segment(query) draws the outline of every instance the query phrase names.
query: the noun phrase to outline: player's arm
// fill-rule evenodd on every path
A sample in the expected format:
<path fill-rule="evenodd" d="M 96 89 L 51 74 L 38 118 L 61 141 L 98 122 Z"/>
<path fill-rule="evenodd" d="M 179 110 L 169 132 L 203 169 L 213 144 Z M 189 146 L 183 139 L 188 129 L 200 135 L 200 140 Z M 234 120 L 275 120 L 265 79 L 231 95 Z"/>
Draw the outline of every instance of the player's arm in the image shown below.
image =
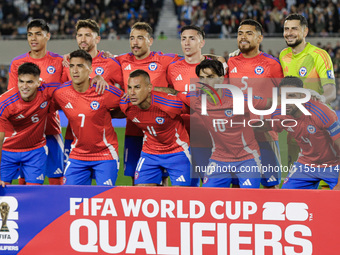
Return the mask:
<path fill-rule="evenodd" d="M 217 60 L 223 64 L 224 71 L 224 75 L 226 75 L 228 70 L 228 66 L 226 61 L 224 57 L 216 55 L 210 54 L 203 54 L 203 55 L 212 59 L 213 60 Z"/>
<path fill-rule="evenodd" d="M 174 89 L 169 87 L 154 87 L 153 89 L 154 91 L 163 92 L 174 95 L 177 95 L 178 93 L 179 92 Z"/>
<path fill-rule="evenodd" d="M 324 92 L 322 96 L 324 96 L 325 100 L 325 103 L 328 104 L 335 100 L 336 98 L 336 88 L 334 84 L 325 84 L 323 87 Z"/>
<path fill-rule="evenodd" d="M 14 62 L 12 60 L 11 66 L 10 64 L 9 74 L 9 78 L 8 83 L 7 90 L 10 90 L 12 88 L 17 87 L 18 79 L 18 70 L 17 70 L 18 68 Z"/>
<path fill-rule="evenodd" d="M 323 95 L 325 99 L 325 103 L 329 103 L 335 100 L 336 96 L 336 92 L 335 81 L 333 65 L 331 59 L 329 55 L 326 51 L 322 50 L 318 52 L 318 56 L 315 60 L 315 68 L 320 78 L 320 80 L 322 87 L 324 91 Z"/>
<path fill-rule="evenodd" d="M 109 89 L 109 85 L 101 75 L 96 75 L 91 81 L 91 85 L 90 85 L 91 87 L 95 85 L 93 84 L 96 84 L 96 89 L 95 91 L 99 94 L 103 94 L 107 88 L 108 89 Z"/>
<path fill-rule="evenodd" d="M 110 111 L 111 118 L 126 118 L 126 115 L 122 112 L 120 108 L 116 108 L 111 110 Z"/>
<path fill-rule="evenodd" d="M 70 53 L 63 55 L 63 62 L 62 63 L 64 67 L 69 68 L 69 63 Z"/>
<path fill-rule="evenodd" d="M 5 134 L 5 132 L 0 132 L 0 160 L 2 157 L 2 148 L 4 140 Z M 5 187 L 5 181 L 4 183 L 1 179 L 1 175 L 0 177 L 0 185 L 3 187 Z"/>

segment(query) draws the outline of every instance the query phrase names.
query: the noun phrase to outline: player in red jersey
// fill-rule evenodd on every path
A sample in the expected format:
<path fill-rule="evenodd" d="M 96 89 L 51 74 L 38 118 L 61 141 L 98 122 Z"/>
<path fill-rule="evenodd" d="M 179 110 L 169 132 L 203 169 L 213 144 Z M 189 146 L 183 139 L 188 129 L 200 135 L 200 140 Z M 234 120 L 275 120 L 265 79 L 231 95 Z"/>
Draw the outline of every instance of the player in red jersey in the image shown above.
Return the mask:
<path fill-rule="evenodd" d="M 104 56 L 104 53 L 99 51 L 97 46 L 100 41 L 100 29 L 98 24 L 94 20 L 90 19 L 84 20 L 78 20 L 76 24 L 76 40 L 80 50 L 81 49 L 84 50 L 90 54 L 92 58 L 92 72 L 89 76 L 92 78 L 101 76 L 103 79 L 96 82 L 107 82 L 108 84 L 113 86 L 117 83 L 123 87 L 123 78 L 120 63 L 113 58 L 107 57 Z M 70 151 L 72 140 L 73 142 L 73 136 L 70 128 L 68 124 L 65 136 L 65 148 L 64 152 L 65 156 L 64 161 L 66 163 L 68 159 Z M 70 72 L 66 66 L 68 76 L 68 80 L 71 80 Z"/>
<path fill-rule="evenodd" d="M 191 159 L 190 155 L 189 138 L 180 115 L 187 110 L 185 105 L 180 101 L 176 100 L 176 97 L 162 92 L 153 92 L 150 77 L 146 71 L 138 69 L 132 72 L 128 81 L 128 88 L 127 93 L 129 97 L 128 101 L 121 100 L 120 107 L 129 119 L 142 129 L 144 134 L 142 151 L 140 157 L 135 173 L 135 185 L 152 186 L 160 185 L 161 181 L 164 168 L 169 174 L 172 185 L 183 186 L 189 186 L 191 182 L 190 175 L 190 163 Z"/>
<path fill-rule="evenodd" d="M 127 91 L 128 80 L 131 72 L 137 69 L 140 69 L 148 72 L 151 79 L 151 84 L 158 87 L 167 87 L 168 83 L 166 78 L 166 74 L 169 64 L 176 60 L 179 56 L 176 54 L 164 54 L 160 52 L 151 51 L 150 48 L 153 42 L 153 30 L 147 23 L 141 22 L 137 22 L 132 26 L 130 36 L 130 44 L 131 52 L 115 57 L 120 62 L 124 79 L 124 90 Z M 125 138 L 125 155 L 124 159 L 125 167 L 124 174 L 131 177 L 134 181 L 134 174 L 141 151 L 143 142 L 143 133 L 131 120 L 127 119 Z M 165 179 L 163 183 L 167 183 Z"/>
<path fill-rule="evenodd" d="M 278 59 L 275 58 L 270 55 L 260 51 L 260 45 L 263 39 L 261 24 L 253 20 L 245 20 L 240 23 L 237 36 L 238 46 L 241 54 L 229 58 L 228 63 L 228 69 L 229 83 L 238 86 L 246 93 L 248 88 L 253 88 L 253 95 L 260 95 L 266 98 L 272 98 L 272 88 L 277 87 L 280 81 L 283 77 L 282 69 Z M 263 169 L 273 169 L 268 166 L 280 167 L 281 162 L 278 141 L 278 136 L 276 132 L 271 131 L 269 132 L 255 132 L 255 136 L 261 151 L 261 164 L 268 167 Z M 264 188 L 275 188 L 281 181 L 281 176 L 280 172 L 274 171 L 264 171 L 261 182 Z M 270 116 L 259 116 L 252 114 L 251 119 L 267 118 Z"/>
<path fill-rule="evenodd" d="M 40 67 L 41 73 L 41 77 L 45 83 L 58 82 L 62 83 L 68 80 L 64 72 L 63 74 L 62 57 L 60 55 L 47 51 L 47 43 L 50 38 L 49 28 L 46 22 L 40 19 L 36 19 L 31 21 L 27 26 L 27 39 L 31 50 L 28 52 L 13 59 L 10 67 L 8 89 L 10 89 L 17 86 L 18 76 L 18 68 L 22 63 L 29 62 L 35 63 Z M 47 169 L 46 175 L 49 177 L 49 183 L 52 184 L 57 185 L 61 184 L 61 179 L 63 172 L 63 151 L 64 147 L 61 132 L 60 120 L 59 117 L 58 112 L 48 114 L 46 130 L 46 136 L 48 151 L 48 156 L 46 169 Z M 19 183 L 23 184 L 25 179 L 19 179 Z"/>
<path fill-rule="evenodd" d="M 340 189 L 339 177 L 340 159 L 339 161 L 340 143 L 340 124 L 336 113 L 325 104 L 314 100 L 311 100 L 303 105 L 311 115 L 306 115 L 295 105 L 287 104 L 286 109 L 286 115 L 281 115 L 281 110 L 279 107 L 272 115 L 272 119 L 277 119 L 281 120 L 294 119 L 290 122 L 286 120 L 285 126 L 281 125 L 279 121 L 273 122 L 273 130 L 281 133 L 284 129 L 294 137 L 301 150 L 298 158 L 284 182 L 282 188 L 291 189 L 317 189 L 321 179 L 328 183 L 331 189 Z M 303 88 L 303 82 L 299 77 L 287 76 L 280 83 L 280 89 L 290 87 L 294 87 Z M 301 93 L 295 93 L 289 92 L 286 99 L 299 99 L 306 96 Z"/>
<path fill-rule="evenodd" d="M 53 97 L 55 107 L 63 110 L 69 120 L 74 138 L 71 148 L 70 157 L 66 165 L 64 175 L 64 183 L 70 185 L 90 185 L 93 171 L 95 174 L 97 185 L 106 185 L 113 186 L 116 180 L 119 167 L 118 148 L 117 136 L 112 126 L 111 119 L 110 110 L 119 106 L 119 102 L 123 92 L 116 87 L 110 86 L 104 94 L 100 95 L 96 92 L 94 87 L 90 87 L 91 80 L 88 78 L 93 69 L 91 68 L 92 56 L 83 50 L 78 50 L 70 53 L 70 73 L 73 80 L 64 84 L 54 92 Z"/>
<path fill-rule="evenodd" d="M 196 73 L 200 80 L 205 86 L 200 89 L 203 91 L 210 90 L 206 106 L 207 114 L 204 114 L 202 104 L 203 97 L 201 91 L 192 91 L 179 93 L 177 96 L 192 109 L 198 113 L 198 115 L 202 120 L 212 140 L 213 147 L 211 156 L 209 166 L 195 166 L 195 171 L 205 173 L 203 187 L 229 187 L 231 182 L 232 178 L 239 177 L 241 188 L 259 188 L 260 184 L 260 151 L 253 132 L 252 127 L 248 124 L 250 119 L 250 112 L 246 103 L 249 100 L 246 94 L 238 102 L 238 108 L 243 103 L 245 111 L 243 115 L 234 114 L 234 102 L 237 98 L 231 93 L 231 90 L 224 88 L 214 90 L 215 84 L 224 84 L 224 71 L 223 66 L 218 60 L 203 60 L 196 68 Z M 254 96 L 253 101 L 255 109 L 268 109 L 271 104 L 271 98 L 261 98 Z"/>
<path fill-rule="evenodd" d="M 43 184 L 45 172 L 47 155 L 46 140 L 44 135 L 48 110 L 51 97 L 55 87 L 60 83 L 52 84 L 41 84 L 39 67 L 35 64 L 29 62 L 20 65 L 17 71 L 18 75 L 18 80 L 17 85 L 5 93 L 0 98 L 0 144 L 2 149 L 1 162 L 1 180 L 9 185 L 19 172 L 19 166 L 26 179 L 27 184 Z M 6 123 L 11 125 L 13 132 L 10 136 L 5 137 Z"/>
<path fill-rule="evenodd" d="M 207 58 L 202 55 L 202 49 L 205 44 L 204 40 L 205 36 L 204 31 L 198 27 L 189 25 L 181 28 L 181 45 L 184 56 L 171 64 L 169 66 L 167 74 L 167 78 L 170 85 L 177 91 L 191 91 L 195 90 L 195 85 L 191 79 L 197 79 L 195 71 L 196 66 L 203 60 Z M 201 128 L 203 125 L 196 113 L 189 115 L 183 115 L 183 117 L 187 130 L 190 134 L 192 153 L 192 161 L 194 166 L 207 166 L 211 151 L 211 144 L 209 134 L 207 133 L 201 134 L 206 130 Z M 193 186 L 199 185 L 199 177 L 203 177 L 195 174 L 193 179 Z"/>

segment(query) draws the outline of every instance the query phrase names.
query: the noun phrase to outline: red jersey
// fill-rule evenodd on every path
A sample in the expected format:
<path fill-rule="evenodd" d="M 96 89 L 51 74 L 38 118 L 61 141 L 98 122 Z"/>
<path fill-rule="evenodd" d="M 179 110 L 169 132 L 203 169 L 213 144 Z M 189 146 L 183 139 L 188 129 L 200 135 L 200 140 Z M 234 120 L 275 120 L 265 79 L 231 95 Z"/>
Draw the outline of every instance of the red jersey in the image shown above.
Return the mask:
<path fill-rule="evenodd" d="M 0 96 L 0 132 L 4 132 L 7 128 L 6 124 L 10 124 L 13 132 L 9 137 L 5 137 L 4 143 L 2 149 L 6 151 L 17 152 L 21 152 L 30 151 L 41 147 L 46 144 L 45 133 L 46 120 L 51 97 L 53 92 L 59 83 L 43 84 L 38 88 L 37 96 L 32 101 L 28 102 L 22 100 L 20 93 L 16 87 L 11 89 Z"/>
<path fill-rule="evenodd" d="M 153 86 L 158 87 L 168 87 L 168 82 L 166 78 L 166 74 L 169 64 L 178 59 L 178 54 L 166 54 L 159 52 L 152 51 L 149 56 L 141 60 L 137 60 L 135 56 L 131 53 L 123 54 L 115 58 L 119 61 L 123 73 L 124 85 L 124 90 L 127 91 L 128 78 L 131 72 L 137 69 L 141 69 L 148 72 L 150 76 L 151 82 Z M 126 135 L 135 136 L 141 136 L 143 135 L 142 131 L 135 126 L 131 121 L 132 120 L 127 119 L 126 131 Z"/>
<path fill-rule="evenodd" d="M 14 87 L 16 88 L 18 83 L 18 69 L 21 64 L 28 62 L 38 65 L 41 71 L 40 77 L 42 78 L 45 83 L 62 83 L 67 81 L 67 74 L 62 70 L 64 69 L 62 64 L 63 58 L 58 54 L 47 51 L 46 55 L 43 58 L 37 59 L 30 57 L 29 52 L 19 56 L 13 59 L 10 66 L 9 75 L 8 90 Z M 49 113 L 48 116 L 46 130 L 46 135 L 53 135 L 61 133 L 60 119 L 57 111 L 56 113 Z"/>
<path fill-rule="evenodd" d="M 93 70 L 91 74 L 90 73 L 90 78 L 93 78 L 97 75 L 101 75 L 107 83 L 113 86 L 117 83 L 122 86 L 123 86 L 123 78 L 120 64 L 116 59 L 112 58 L 107 58 L 105 57 L 103 52 L 98 52 L 97 56 L 92 59 L 92 68 Z M 69 68 L 66 68 L 65 72 L 67 73 L 67 81 L 70 81 L 71 79 Z"/>
<path fill-rule="evenodd" d="M 196 84 L 195 84 L 198 80 L 198 78 L 195 71 L 196 67 L 199 63 L 193 64 L 187 63 L 184 57 L 172 63 L 168 68 L 167 77 L 169 84 L 173 86 L 175 90 L 182 92 L 195 91 L 196 89 Z M 197 130 L 196 127 L 204 125 L 200 117 L 195 113 L 189 115 L 182 115 L 187 131 L 190 133 L 191 145 L 195 147 L 211 147 L 211 141 L 208 133 L 201 134 L 206 130 Z"/>
<path fill-rule="evenodd" d="M 314 164 L 319 165 L 326 164 L 329 166 L 338 165 L 340 164 L 339 153 L 334 141 L 340 138 L 340 124 L 336 113 L 326 105 L 316 101 L 312 100 L 304 104 L 305 108 L 313 115 L 303 115 L 299 118 L 294 118 L 289 115 L 281 115 L 281 110 L 279 107 L 272 115 L 272 119 L 279 119 L 280 121 L 274 121 L 273 130 L 280 132 L 284 129 L 292 136 L 294 137 L 301 150 L 297 162 L 304 164 Z M 290 127 L 282 127 L 281 121 L 287 119 L 296 119 L 295 123 L 293 122 L 285 121 L 285 126 L 292 126 Z M 296 126 L 292 127 L 296 122 L 297 122 Z"/>
<path fill-rule="evenodd" d="M 272 88 L 277 87 L 283 76 L 282 68 L 278 59 L 266 53 L 260 52 L 261 53 L 252 58 L 246 58 L 241 54 L 237 56 L 229 58 L 228 63 L 228 70 L 229 84 L 237 86 L 247 93 L 247 88 L 249 87 L 253 88 L 253 95 L 258 95 L 265 98 L 272 98 Z M 255 134 L 256 140 L 260 142 L 269 141 L 278 141 L 278 134 L 270 130 L 270 132 L 256 132 Z M 260 117 L 253 114 L 251 114 L 251 119 L 257 119 Z M 264 116 L 264 118 L 268 118 L 271 116 Z"/>
<path fill-rule="evenodd" d="M 90 88 L 84 93 L 77 92 L 72 85 L 72 81 L 67 82 L 57 89 L 53 95 L 54 106 L 59 109 L 63 110 L 69 121 L 74 138 L 71 147 L 70 158 L 87 161 L 111 160 L 118 158 L 118 145 L 117 136 L 111 122 L 110 109 L 118 107 L 119 105 L 120 97 L 124 94 L 121 90 L 113 86 L 106 90 L 104 94 L 100 95 L 95 91 L 95 87 Z"/>
<path fill-rule="evenodd" d="M 242 161 L 254 158 L 255 160 L 259 159 L 260 154 L 258 144 L 255 139 L 253 129 L 248 125 L 248 121 L 250 118 L 250 112 L 247 105 L 247 95 L 245 95 L 244 104 L 245 115 L 233 115 L 233 96 L 229 90 L 225 89 L 221 98 L 222 104 L 218 103 L 215 105 L 207 100 L 207 111 L 208 115 L 201 115 L 202 105 L 200 93 L 194 92 L 184 92 L 177 95 L 183 102 L 198 113 L 211 137 L 213 145 L 211 159 L 226 162 Z M 262 109 L 265 107 L 267 100 L 254 98 L 253 103 L 258 109 Z"/>
<path fill-rule="evenodd" d="M 93 70 L 91 74 L 90 73 L 90 78 L 94 78 L 97 75 L 101 75 L 107 83 L 113 86 L 117 83 L 122 86 L 123 86 L 123 78 L 120 64 L 116 59 L 112 58 L 108 58 L 104 57 L 104 53 L 99 51 L 96 57 L 92 59 L 92 66 Z M 65 135 L 65 139 L 68 140 L 73 140 L 73 136 L 71 131 L 68 125 Z M 67 73 L 67 80 L 71 80 L 69 68 L 65 68 L 64 72 Z"/>
<path fill-rule="evenodd" d="M 157 92 L 153 91 L 151 95 L 152 99 L 151 106 L 145 110 L 141 109 L 137 106 L 132 105 L 129 100 L 125 101 L 121 100 L 120 105 L 121 110 L 126 114 L 127 118 L 131 120 L 138 127 L 143 130 L 144 135 L 142 152 L 153 154 L 166 154 L 175 153 L 188 150 L 189 146 L 189 137 L 180 115 L 181 114 L 187 111 L 186 106 L 174 96 L 161 92 Z"/>

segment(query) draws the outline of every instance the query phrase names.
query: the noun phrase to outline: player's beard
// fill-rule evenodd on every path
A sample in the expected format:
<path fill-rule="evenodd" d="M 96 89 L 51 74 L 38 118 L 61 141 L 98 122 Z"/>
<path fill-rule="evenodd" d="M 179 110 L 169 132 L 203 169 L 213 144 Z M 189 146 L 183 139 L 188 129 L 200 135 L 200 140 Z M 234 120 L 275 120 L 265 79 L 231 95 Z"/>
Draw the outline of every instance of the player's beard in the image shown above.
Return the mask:
<path fill-rule="evenodd" d="M 298 39 L 293 43 L 289 43 L 286 41 L 287 46 L 290 47 L 294 48 L 295 47 L 302 43 L 303 39 L 301 38 L 299 39 Z"/>
<path fill-rule="evenodd" d="M 249 47 L 247 48 L 241 47 L 239 46 L 240 51 L 243 53 L 247 53 L 252 51 L 257 48 L 256 47 L 255 45 L 249 45 Z"/>
<path fill-rule="evenodd" d="M 79 46 L 79 49 L 83 50 L 87 52 L 89 52 L 95 47 L 92 45 L 88 45 L 87 47 L 83 47 Z"/>

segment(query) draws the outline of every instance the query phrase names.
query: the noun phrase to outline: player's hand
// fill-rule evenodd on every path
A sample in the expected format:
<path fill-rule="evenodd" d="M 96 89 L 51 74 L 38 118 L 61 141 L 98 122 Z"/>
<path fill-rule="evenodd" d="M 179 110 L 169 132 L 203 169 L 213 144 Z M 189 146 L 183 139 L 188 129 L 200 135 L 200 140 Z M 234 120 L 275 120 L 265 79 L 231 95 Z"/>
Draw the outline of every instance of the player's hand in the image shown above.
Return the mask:
<path fill-rule="evenodd" d="M 123 93 L 125 94 L 120 98 L 125 101 L 129 98 L 127 93 Z"/>
<path fill-rule="evenodd" d="M 70 54 L 65 54 L 64 56 L 63 54 L 63 59 L 62 64 L 63 66 L 68 68 L 69 66 L 69 62 Z"/>
<path fill-rule="evenodd" d="M 319 93 L 314 90 L 310 89 L 307 89 L 310 91 L 311 95 L 311 99 L 324 103 L 326 102 L 326 100 L 324 96 L 319 94 Z"/>
<path fill-rule="evenodd" d="M 91 86 L 92 87 L 95 83 L 96 85 L 96 89 L 95 91 L 99 94 L 103 94 L 105 91 L 105 89 L 109 89 L 109 85 L 101 75 L 97 75 L 92 79 L 90 87 Z"/>
<path fill-rule="evenodd" d="M 117 56 L 119 55 L 115 55 L 108 51 L 100 51 L 103 52 L 103 57 L 108 58 L 112 58 Z"/>
<path fill-rule="evenodd" d="M 5 185 L 5 182 L 0 180 L 0 187 L 1 185 L 4 189 Z"/>
<path fill-rule="evenodd" d="M 230 53 L 229 53 L 228 57 L 229 55 L 229 58 L 237 56 L 240 54 L 240 50 L 238 49 L 234 51 Z"/>

